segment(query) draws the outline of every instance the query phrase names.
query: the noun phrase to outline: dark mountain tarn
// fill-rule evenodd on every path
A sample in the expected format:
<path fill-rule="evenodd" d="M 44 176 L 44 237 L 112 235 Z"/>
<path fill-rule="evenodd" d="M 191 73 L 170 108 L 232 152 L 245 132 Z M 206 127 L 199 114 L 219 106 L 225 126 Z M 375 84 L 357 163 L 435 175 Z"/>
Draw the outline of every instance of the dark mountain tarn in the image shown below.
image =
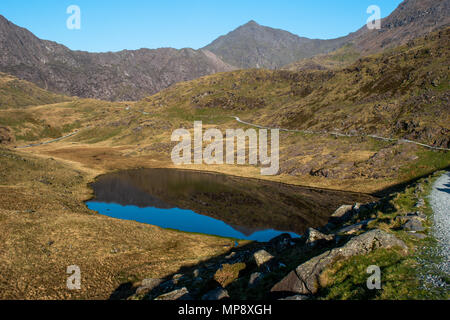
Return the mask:
<path fill-rule="evenodd" d="M 342 204 L 353 204 L 357 202 L 370 202 L 374 197 L 362 194 L 301 187 L 254 179 L 248 179 L 227 175 L 168 169 L 138 169 L 110 174 L 99 177 L 92 185 L 96 196 L 93 201 L 88 202 L 88 206 L 102 214 L 117 218 L 152 224 L 167 228 L 249 240 L 266 241 L 284 232 L 289 232 L 293 235 L 301 235 L 310 227 L 318 228 L 326 224 L 331 214 Z"/>

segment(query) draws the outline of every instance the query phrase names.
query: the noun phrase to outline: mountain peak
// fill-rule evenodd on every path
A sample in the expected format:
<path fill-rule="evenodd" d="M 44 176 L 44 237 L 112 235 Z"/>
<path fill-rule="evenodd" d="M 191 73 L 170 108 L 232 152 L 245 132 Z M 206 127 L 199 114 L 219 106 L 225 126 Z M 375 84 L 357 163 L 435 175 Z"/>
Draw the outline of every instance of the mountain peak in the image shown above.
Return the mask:
<path fill-rule="evenodd" d="M 255 21 L 253 20 L 251 20 L 248 22 L 243 26 L 260 26 L 260 24 L 259 24 Z"/>

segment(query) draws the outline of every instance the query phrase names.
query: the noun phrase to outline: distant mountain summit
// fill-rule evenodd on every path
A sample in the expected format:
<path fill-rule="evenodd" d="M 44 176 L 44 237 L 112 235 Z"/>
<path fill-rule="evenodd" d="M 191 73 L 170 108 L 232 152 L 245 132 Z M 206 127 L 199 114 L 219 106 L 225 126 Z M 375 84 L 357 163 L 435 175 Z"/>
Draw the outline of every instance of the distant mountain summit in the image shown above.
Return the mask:
<path fill-rule="evenodd" d="M 220 37 L 204 48 L 212 52 L 228 63 L 241 68 L 264 68 L 275 69 L 303 58 L 311 57 L 317 54 L 332 51 L 342 46 L 345 42 L 345 38 L 329 40 L 314 40 L 298 36 L 286 31 L 263 26 L 252 20 L 246 24 L 225 35 Z"/>
<path fill-rule="evenodd" d="M 17 26 L 0 15 L 0 71 L 7 73 L 32 82 L 43 88 L 59 93 L 87 98 L 95 98 L 109 100 L 136 100 L 157 92 L 177 82 L 191 80 L 206 75 L 235 69 L 210 52 L 203 50 L 162 48 L 154 50 L 144 49 L 132 51 L 125 50 L 120 52 L 92 53 L 71 50 L 64 46 L 54 42 L 39 39 L 26 29 Z"/>

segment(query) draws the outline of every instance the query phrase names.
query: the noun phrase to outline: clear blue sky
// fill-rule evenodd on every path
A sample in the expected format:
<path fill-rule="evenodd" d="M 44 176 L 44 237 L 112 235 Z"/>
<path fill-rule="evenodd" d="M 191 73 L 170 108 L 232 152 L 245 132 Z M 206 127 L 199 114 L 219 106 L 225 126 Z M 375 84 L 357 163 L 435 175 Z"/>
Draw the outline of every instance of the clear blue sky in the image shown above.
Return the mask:
<path fill-rule="evenodd" d="M 366 12 L 369 5 L 378 5 L 381 9 L 382 18 L 388 15 L 403 1 L 399 0 L 183 0 L 35 0 L 0 0 L 0 14 L 18 25 L 28 29 L 40 38 L 56 41 L 76 50 L 83 50 L 95 52 L 116 51 L 127 49 L 170 47 L 178 48 L 191 47 L 196 49 L 205 46 L 219 36 L 225 34 L 250 20 L 254 20 L 263 25 L 286 30 L 304 37 L 327 39 L 346 35 L 358 29 L 365 24 L 369 16 Z M 81 10 L 81 30 L 68 30 L 65 22 L 69 16 L 66 12 L 68 5 L 78 5 Z"/>

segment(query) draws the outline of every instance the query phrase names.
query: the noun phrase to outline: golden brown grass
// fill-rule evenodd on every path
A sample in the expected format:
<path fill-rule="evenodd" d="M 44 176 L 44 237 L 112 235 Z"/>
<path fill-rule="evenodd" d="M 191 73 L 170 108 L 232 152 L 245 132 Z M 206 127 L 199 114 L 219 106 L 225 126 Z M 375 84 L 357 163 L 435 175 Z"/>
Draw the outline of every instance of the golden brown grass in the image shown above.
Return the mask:
<path fill-rule="evenodd" d="M 90 212 L 82 202 L 92 195 L 87 185 L 99 171 L 76 169 L 66 163 L 23 154 L 2 149 L 0 153 L 0 259 L 2 263 L 0 267 L 0 299 L 106 299 L 121 284 L 129 279 L 141 279 L 147 277 L 163 277 L 177 271 L 179 267 L 195 263 L 226 252 L 234 244 L 231 240 L 166 230 L 153 226 L 113 219 Z M 69 291 L 66 287 L 66 268 L 71 265 L 79 265 L 82 273 L 82 289 L 78 291 Z"/>

